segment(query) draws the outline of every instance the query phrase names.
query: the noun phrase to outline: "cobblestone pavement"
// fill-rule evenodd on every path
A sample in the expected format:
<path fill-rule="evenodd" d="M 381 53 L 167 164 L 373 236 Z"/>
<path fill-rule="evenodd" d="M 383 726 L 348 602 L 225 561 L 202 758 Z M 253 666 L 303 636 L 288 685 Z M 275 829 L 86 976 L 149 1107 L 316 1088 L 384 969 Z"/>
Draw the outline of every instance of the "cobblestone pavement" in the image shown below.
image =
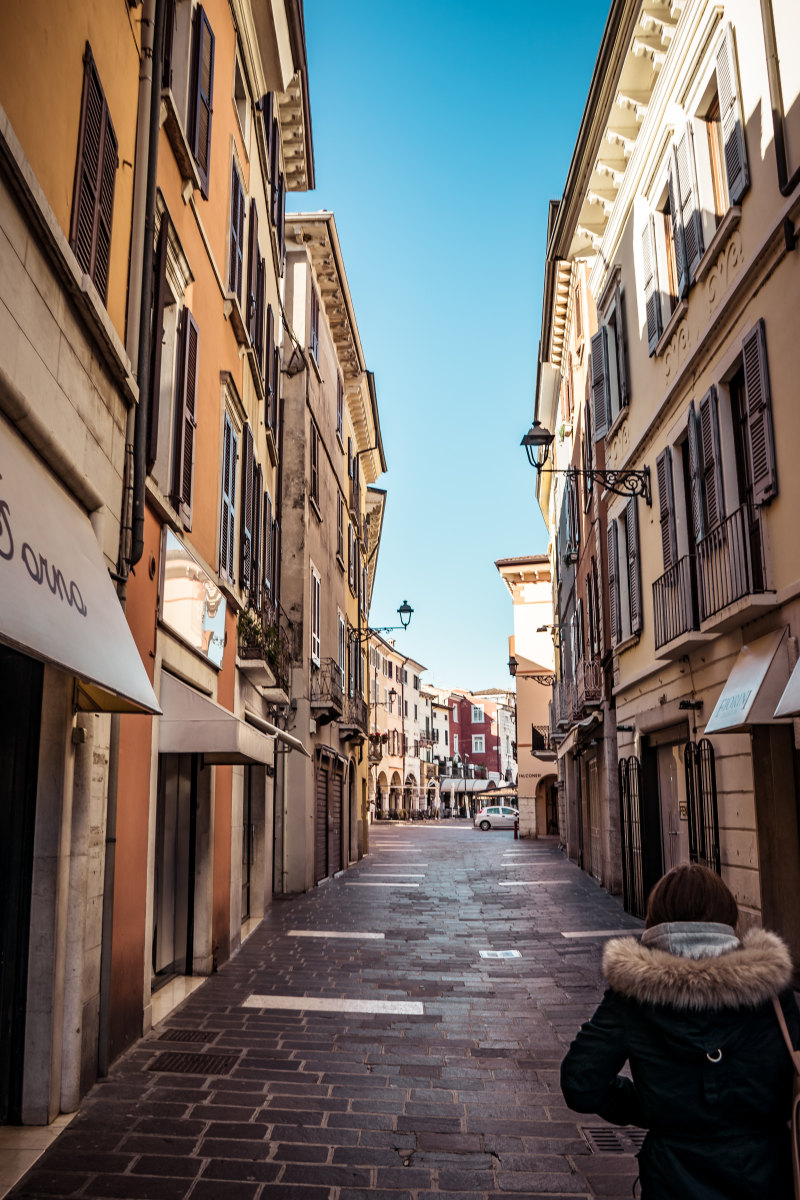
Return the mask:
<path fill-rule="evenodd" d="M 514 841 L 512 832 L 480 833 L 461 821 L 436 824 L 372 826 L 372 852 L 358 866 L 302 897 L 276 903 L 239 953 L 121 1059 L 85 1099 L 76 1118 L 12 1192 L 13 1197 L 97 1197 L 163 1200 L 356 1200 L 368 1193 L 372 1200 L 494 1200 L 545 1196 L 630 1198 L 637 1171 L 631 1143 L 624 1137 L 616 1153 L 592 1146 L 583 1129 L 611 1133 L 601 1120 L 569 1113 L 558 1088 L 558 1067 L 565 1048 L 602 993 L 599 961 L 603 938 L 562 935 L 636 927 L 620 905 L 548 842 Z M 519 957 L 483 958 L 481 951 L 519 951 Z"/>

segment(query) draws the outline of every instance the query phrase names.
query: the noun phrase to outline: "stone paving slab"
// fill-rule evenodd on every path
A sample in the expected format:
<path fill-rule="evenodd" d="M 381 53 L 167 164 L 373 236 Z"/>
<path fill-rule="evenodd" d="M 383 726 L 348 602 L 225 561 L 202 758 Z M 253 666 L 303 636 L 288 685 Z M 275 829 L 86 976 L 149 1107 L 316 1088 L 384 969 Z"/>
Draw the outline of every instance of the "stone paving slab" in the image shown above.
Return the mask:
<path fill-rule="evenodd" d="M 552 842 L 515 842 L 510 830 L 481 834 L 467 825 L 377 826 L 371 855 L 343 876 L 294 900 L 277 902 L 237 955 L 131 1049 L 89 1093 L 74 1120 L 10 1194 L 15 1200 L 78 1196 L 109 1200 L 413 1200 L 542 1200 L 546 1197 L 629 1200 L 638 1169 L 631 1153 L 593 1153 L 581 1130 L 604 1122 L 569 1112 L 558 1088 L 558 1066 L 568 1043 L 601 997 L 600 952 L 607 932 L 639 928 L 618 902 L 563 857 Z M 391 866 L 400 848 L 421 861 L 419 889 L 350 887 Z M 362 1009 L 415 1002 L 422 1012 L 353 1011 L 352 1000 Z M 521 951 L 517 959 L 482 959 L 480 949 Z M 308 936 L 308 932 L 384 934 L 382 938 Z M 261 995 L 284 1006 L 267 1008 L 250 999 Z M 563 937 L 596 931 L 596 937 Z"/>

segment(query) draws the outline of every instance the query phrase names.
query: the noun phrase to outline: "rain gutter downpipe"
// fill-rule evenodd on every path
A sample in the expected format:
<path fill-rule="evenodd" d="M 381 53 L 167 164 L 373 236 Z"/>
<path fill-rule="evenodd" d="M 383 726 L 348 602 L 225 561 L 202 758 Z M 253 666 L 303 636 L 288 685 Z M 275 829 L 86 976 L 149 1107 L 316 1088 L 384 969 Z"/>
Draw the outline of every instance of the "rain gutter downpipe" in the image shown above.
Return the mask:
<path fill-rule="evenodd" d="M 769 87 L 779 188 L 782 195 L 787 198 L 795 189 L 800 181 L 800 165 L 789 178 L 789 171 L 785 132 L 785 113 L 779 66 L 779 60 L 773 15 L 772 0 L 761 0 L 762 27 L 764 36 Z"/>

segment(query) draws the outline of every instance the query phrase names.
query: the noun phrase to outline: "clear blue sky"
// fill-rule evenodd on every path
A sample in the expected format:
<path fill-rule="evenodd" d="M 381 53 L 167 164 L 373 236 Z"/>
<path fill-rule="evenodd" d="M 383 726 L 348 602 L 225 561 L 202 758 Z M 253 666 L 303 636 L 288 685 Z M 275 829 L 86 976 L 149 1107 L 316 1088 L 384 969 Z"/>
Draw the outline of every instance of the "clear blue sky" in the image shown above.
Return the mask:
<path fill-rule="evenodd" d="M 547 534 L 534 497 L 535 475 L 518 443 L 532 421 L 548 201 L 561 195 L 608 9 L 604 0 L 565 5 L 537 0 L 304 0 L 317 188 L 314 192 L 288 196 L 289 211 L 331 209 L 335 215 L 366 362 L 374 373 L 388 470 L 376 485 L 387 489 L 387 508 L 370 620 L 373 625 L 394 624 L 398 605 L 406 598 L 415 610 L 409 630 L 398 635 L 398 645 L 428 668 L 428 681 L 477 688 L 509 685 L 507 638 L 512 629 L 511 600 L 493 564 L 498 558 L 546 551 Z"/>

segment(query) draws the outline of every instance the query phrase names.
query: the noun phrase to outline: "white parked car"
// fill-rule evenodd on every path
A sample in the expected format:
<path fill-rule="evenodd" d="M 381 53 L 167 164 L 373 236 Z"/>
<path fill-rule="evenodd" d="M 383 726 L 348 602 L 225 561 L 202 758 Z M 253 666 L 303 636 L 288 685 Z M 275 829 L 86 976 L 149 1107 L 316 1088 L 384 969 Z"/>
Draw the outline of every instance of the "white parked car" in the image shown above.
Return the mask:
<path fill-rule="evenodd" d="M 482 808 L 476 813 L 473 823 L 475 827 L 485 831 L 495 828 L 500 829 L 514 827 L 515 820 L 519 819 L 519 811 L 515 808 L 497 805 Z"/>

